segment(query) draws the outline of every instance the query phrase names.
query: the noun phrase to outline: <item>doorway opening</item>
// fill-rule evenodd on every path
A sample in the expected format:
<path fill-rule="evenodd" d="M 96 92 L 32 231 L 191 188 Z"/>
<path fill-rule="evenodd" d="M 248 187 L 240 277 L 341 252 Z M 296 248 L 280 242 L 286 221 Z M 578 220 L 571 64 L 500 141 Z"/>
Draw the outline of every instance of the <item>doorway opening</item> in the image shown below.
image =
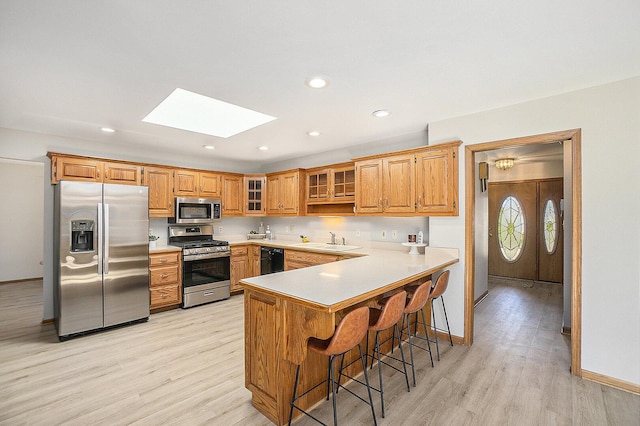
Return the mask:
<path fill-rule="evenodd" d="M 464 345 L 471 345 L 473 341 L 474 325 L 475 252 L 475 218 L 476 178 L 477 174 L 475 156 L 479 153 L 509 147 L 516 147 L 557 142 L 563 142 L 570 146 L 570 158 L 565 159 L 566 170 L 570 175 L 570 180 L 564 184 L 570 185 L 571 191 L 571 210 L 564 213 L 570 217 L 569 232 L 571 242 L 571 374 L 577 376 L 581 376 L 581 256 L 582 239 L 581 224 L 581 129 L 563 131 L 466 146 L 465 165 L 466 186 L 465 205 L 465 272 Z"/>

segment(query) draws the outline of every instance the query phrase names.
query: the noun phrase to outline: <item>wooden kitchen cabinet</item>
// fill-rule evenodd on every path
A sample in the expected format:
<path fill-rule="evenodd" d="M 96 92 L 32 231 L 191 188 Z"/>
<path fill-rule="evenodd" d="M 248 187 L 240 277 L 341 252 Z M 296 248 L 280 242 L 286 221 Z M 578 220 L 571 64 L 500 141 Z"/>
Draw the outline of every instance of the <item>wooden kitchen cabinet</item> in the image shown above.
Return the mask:
<path fill-rule="evenodd" d="M 243 245 L 239 246 L 231 246 L 230 269 L 231 292 L 242 290 L 242 287 L 238 284 L 241 279 L 253 276 L 253 269 L 250 260 L 250 249 L 249 245 Z"/>
<path fill-rule="evenodd" d="M 297 250 L 285 249 L 285 271 L 323 264 L 338 261 L 342 259 L 342 256 L 331 254 L 323 254 Z"/>
<path fill-rule="evenodd" d="M 334 165 L 306 170 L 305 189 L 306 215 L 325 215 L 329 214 L 342 215 L 354 215 L 353 209 L 355 198 L 355 165 L 352 163 L 343 163 Z"/>
<path fill-rule="evenodd" d="M 261 247 L 256 245 L 250 245 L 250 253 L 249 258 L 251 265 L 251 276 L 257 276 L 261 275 Z"/>
<path fill-rule="evenodd" d="M 298 169 L 288 171 L 270 174 L 266 174 L 267 184 L 267 215 L 286 216 L 295 216 L 300 214 L 300 202 L 302 198 L 300 182 L 301 171 Z"/>
<path fill-rule="evenodd" d="M 222 216 L 241 216 L 243 213 L 243 175 L 231 175 L 224 174 L 222 177 Z"/>
<path fill-rule="evenodd" d="M 143 184 L 149 187 L 149 217 L 173 217 L 175 214 L 173 203 L 173 169 L 160 167 L 143 167 Z"/>
<path fill-rule="evenodd" d="M 428 150 L 421 151 L 416 154 L 416 181 L 417 185 L 416 212 L 431 216 L 458 216 L 458 144 L 443 144 L 434 146 Z"/>
<path fill-rule="evenodd" d="M 141 173 L 142 167 L 139 165 L 122 162 L 108 161 L 101 161 L 96 159 L 49 153 L 51 159 L 52 173 L 52 183 L 56 184 L 62 180 L 93 182 L 99 182 L 117 184 L 142 185 Z"/>
<path fill-rule="evenodd" d="M 244 175 L 244 191 L 245 203 L 244 216 L 266 216 L 266 175 Z"/>
<path fill-rule="evenodd" d="M 404 216 L 424 215 L 429 216 L 454 216 L 458 214 L 458 180 L 457 153 L 460 140 L 449 143 L 359 159 L 356 159 L 356 196 L 355 209 L 357 214 Z"/>
<path fill-rule="evenodd" d="M 151 301 L 150 308 L 152 312 L 177 307 L 182 303 L 181 265 L 180 258 L 182 252 L 176 251 L 172 252 L 150 253 L 149 258 L 150 284 L 150 297 Z"/>
<path fill-rule="evenodd" d="M 222 192 L 222 175 L 217 173 L 203 172 L 185 169 L 176 169 L 174 172 L 174 195 L 178 197 L 220 197 Z"/>

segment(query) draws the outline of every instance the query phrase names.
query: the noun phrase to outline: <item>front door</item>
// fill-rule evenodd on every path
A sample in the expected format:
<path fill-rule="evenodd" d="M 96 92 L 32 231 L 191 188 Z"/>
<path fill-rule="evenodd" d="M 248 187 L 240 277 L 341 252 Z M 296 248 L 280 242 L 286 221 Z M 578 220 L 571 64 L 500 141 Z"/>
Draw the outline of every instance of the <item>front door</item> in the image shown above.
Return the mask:
<path fill-rule="evenodd" d="M 489 189 L 489 275 L 554 282 L 562 282 L 562 233 L 560 215 L 560 201 L 562 197 L 562 179 L 558 179 L 518 182 L 490 183 Z"/>

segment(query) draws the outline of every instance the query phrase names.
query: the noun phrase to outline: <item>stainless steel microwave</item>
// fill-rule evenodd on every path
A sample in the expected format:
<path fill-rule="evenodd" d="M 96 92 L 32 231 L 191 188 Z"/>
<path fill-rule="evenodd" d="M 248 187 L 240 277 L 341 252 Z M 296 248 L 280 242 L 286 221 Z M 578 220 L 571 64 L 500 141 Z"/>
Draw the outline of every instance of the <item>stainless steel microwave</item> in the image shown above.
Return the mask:
<path fill-rule="evenodd" d="M 209 223 L 214 221 L 221 220 L 221 200 L 208 198 L 175 198 L 175 217 L 169 219 L 169 223 L 184 224 L 188 224 Z"/>

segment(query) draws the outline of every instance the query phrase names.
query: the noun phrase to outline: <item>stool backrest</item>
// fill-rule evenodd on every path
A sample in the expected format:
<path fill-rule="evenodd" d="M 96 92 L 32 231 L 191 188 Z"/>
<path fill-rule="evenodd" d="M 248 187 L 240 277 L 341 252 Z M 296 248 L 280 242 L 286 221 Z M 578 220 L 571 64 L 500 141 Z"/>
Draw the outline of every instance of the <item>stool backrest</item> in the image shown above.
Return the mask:
<path fill-rule="evenodd" d="M 413 313 L 423 308 L 427 301 L 429 297 L 431 290 L 432 282 L 433 281 L 429 280 L 420 285 L 413 294 L 411 298 L 407 304 L 404 310 L 405 313 Z"/>
<path fill-rule="evenodd" d="M 399 321 L 402 316 L 406 303 L 407 291 L 400 291 L 388 299 L 384 306 L 376 324 L 378 330 L 383 330 L 389 328 Z"/>
<path fill-rule="evenodd" d="M 335 354 L 340 354 L 349 350 L 362 341 L 368 329 L 369 315 L 369 308 L 365 306 L 356 309 L 345 315 L 338 325 L 329 344 L 324 352 L 328 355 Z"/>
<path fill-rule="evenodd" d="M 430 298 L 435 299 L 439 297 L 447 290 L 450 272 L 449 270 L 445 270 L 438 278 L 431 292 Z"/>

